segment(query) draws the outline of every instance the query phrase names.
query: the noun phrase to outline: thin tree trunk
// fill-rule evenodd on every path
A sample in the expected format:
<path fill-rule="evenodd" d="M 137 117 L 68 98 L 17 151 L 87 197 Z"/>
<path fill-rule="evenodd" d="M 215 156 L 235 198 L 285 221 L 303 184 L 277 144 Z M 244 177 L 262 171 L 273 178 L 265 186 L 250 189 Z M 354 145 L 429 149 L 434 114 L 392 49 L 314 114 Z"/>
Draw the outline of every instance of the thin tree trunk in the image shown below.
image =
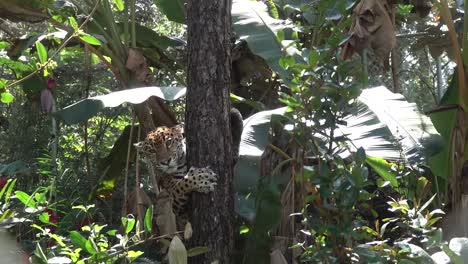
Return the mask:
<path fill-rule="evenodd" d="M 233 171 L 229 114 L 229 94 L 231 59 L 230 54 L 230 23 L 231 0 L 189 0 L 187 8 L 188 36 L 188 85 L 186 110 L 188 162 L 190 166 L 201 167 L 209 166 L 218 174 L 218 184 L 214 192 L 209 194 L 194 193 L 192 203 L 193 207 L 192 216 L 193 236 L 190 241 L 192 245 L 210 247 L 210 252 L 192 259 L 193 263 L 211 263 L 217 260 L 221 263 L 229 263 L 233 245 L 233 229 L 232 222 L 234 205 L 232 183 Z"/>

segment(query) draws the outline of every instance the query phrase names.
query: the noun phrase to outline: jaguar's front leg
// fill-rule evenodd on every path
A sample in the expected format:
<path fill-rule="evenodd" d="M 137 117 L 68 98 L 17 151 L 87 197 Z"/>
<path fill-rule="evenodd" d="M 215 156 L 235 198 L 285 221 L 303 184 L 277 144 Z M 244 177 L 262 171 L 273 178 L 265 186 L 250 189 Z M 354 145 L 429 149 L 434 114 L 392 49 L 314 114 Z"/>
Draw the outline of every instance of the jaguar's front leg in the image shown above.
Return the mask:
<path fill-rule="evenodd" d="M 217 184 L 217 176 L 211 169 L 207 168 L 199 168 L 191 167 L 190 169 L 183 179 L 179 180 L 175 185 L 173 193 L 174 195 L 173 199 L 176 210 L 179 210 L 186 203 L 190 193 L 194 191 L 204 193 L 212 192 Z"/>

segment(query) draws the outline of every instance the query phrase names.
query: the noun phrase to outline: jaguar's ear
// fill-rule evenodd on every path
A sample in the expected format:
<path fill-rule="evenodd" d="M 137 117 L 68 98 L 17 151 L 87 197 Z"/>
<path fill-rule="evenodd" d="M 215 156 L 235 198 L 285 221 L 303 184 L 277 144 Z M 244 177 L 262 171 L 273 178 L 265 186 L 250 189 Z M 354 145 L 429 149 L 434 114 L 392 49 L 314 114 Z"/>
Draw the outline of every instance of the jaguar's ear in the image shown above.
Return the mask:
<path fill-rule="evenodd" d="M 144 141 L 139 141 L 141 142 L 135 143 L 133 144 L 137 151 L 138 151 L 142 150 L 144 143 Z"/>
<path fill-rule="evenodd" d="M 184 124 L 182 123 L 180 124 L 179 124 L 173 127 L 178 131 L 179 131 L 183 136 L 185 131 L 184 128 Z"/>

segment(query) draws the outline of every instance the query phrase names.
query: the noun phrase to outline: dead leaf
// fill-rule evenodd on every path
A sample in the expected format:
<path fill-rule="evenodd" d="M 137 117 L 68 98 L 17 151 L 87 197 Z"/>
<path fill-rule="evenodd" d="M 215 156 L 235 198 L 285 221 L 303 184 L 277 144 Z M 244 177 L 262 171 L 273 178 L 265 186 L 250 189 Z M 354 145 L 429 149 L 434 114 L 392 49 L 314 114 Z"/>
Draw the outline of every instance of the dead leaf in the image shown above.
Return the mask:
<path fill-rule="evenodd" d="M 354 15 L 353 23 L 350 29 L 351 35 L 349 40 L 345 45 L 343 49 L 342 56 L 343 59 L 351 58 L 355 50 L 362 55 L 363 50 L 371 48 L 379 59 L 383 61 L 385 65 L 388 65 L 388 60 L 391 50 L 396 46 L 396 36 L 391 18 L 389 14 L 391 11 L 386 1 L 376 0 L 362 0 L 353 10 Z"/>
<path fill-rule="evenodd" d="M 189 240 L 192 237 L 193 231 L 192 227 L 190 222 L 187 222 L 185 226 L 184 233 L 184 238 L 185 240 Z"/>
<path fill-rule="evenodd" d="M 137 214 L 139 213 L 144 214 L 144 213 L 148 207 L 152 205 L 151 199 L 148 196 L 141 188 L 137 191 L 136 187 L 132 192 L 128 194 L 127 199 L 127 208 L 127 213 L 130 214 L 137 215 L 139 219 L 140 218 L 144 217 L 144 215 L 140 215 Z"/>
<path fill-rule="evenodd" d="M 145 57 L 144 57 L 142 52 L 136 49 L 129 49 L 128 52 L 128 56 L 125 67 L 129 70 L 134 74 L 137 81 L 143 84 L 148 84 L 151 82 L 150 77 L 151 79 L 149 67 Z"/>
<path fill-rule="evenodd" d="M 52 111 L 54 100 L 52 93 L 49 89 L 45 88 L 41 91 L 41 109 L 43 113 L 48 114 L 52 112 Z"/>
<path fill-rule="evenodd" d="M 175 214 L 173 213 L 172 206 L 172 200 L 170 196 L 166 190 L 162 190 L 159 194 L 156 201 L 155 211 L 156 215 L 156 224 L 161 234 L 162 235 L 169 234 L 173 234 L 177 231 Z"/>

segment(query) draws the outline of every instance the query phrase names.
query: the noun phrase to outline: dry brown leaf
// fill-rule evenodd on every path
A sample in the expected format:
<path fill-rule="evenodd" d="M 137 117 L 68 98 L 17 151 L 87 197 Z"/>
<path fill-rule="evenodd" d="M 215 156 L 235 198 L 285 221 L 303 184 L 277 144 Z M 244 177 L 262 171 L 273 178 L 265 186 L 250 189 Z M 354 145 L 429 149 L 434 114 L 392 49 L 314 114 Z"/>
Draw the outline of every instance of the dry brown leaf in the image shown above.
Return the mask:
<path fill-rule="evenodd" d="M 343 49 L 342 58 L 345 59 L 351 58 L 355 50 L 362 55 L 363 50 L 371 48 L 379 59 L 383 61 L 385 65 L 388 65 L 388 60 L 391 50 L 396 46 L 396 36 L 390 15 L 389 14 L 390 10 L 385 1 L 375 0 L 363 0 L 353 9 L 354 17 L 353 23 L 350 29 L 351 35 L 349 40 L 345 45 Z"/>
<path fill-rule="evenodd" d="M 41 109 L 43 113 L 48 114 L 52 112 L 53 105 L 54 99 L 52 93 L 49 89 L 45 88 L 41 91 L 41 98 L 40 96 L 41 104 Z"/>
<path fill-rule="evenodd" d="M 136 187 L 132 192 L 128 194 L 126 202 L 127 202 L 126 209 L 127 207 L 127 213 L 129 214 L 138 215 L 138 212 L 142 212 L 144 214 L 144 213 L 148 207 L 152 204 L 151 200 L 146 193 L 142 190 L 136 191 Z M 138 217 L 144 217 L 144 215 L 141 216 Z M 139 209 L 136 207 L 140 207 Z M 139 197 L 137 195 L 138 193 Z"/>
<path fill-rule="evenodd" d="M 192 227 L 190 222 L 187 222 L 185 226 L 184 233 L 184 238 L 185 240 L 189 240 L 192 237 L 193 231 Z"/>
<path fill-rule="evenodd" d="M 169 234 L 173 234 L 177 231 L 176 220 L 175 214 L 173 213 L 172 206 L 172 200 L 170 196 L 166 190 L 162 190 L 158 195 L 155 208 L 156 218 L 156 224 L 161 234 L 162 235 Z"/>
<path fill-rule="evenodd" d="M 142 52 L 136 49 L 129 48 L 128 52 L 128 56 L 125 67 L 132 72 L 133 72 L 137 81 L 143 84 L 149 84 L 150 80 L 150 72 L 148 64 L 145 57 L 143 56 Z"/>

